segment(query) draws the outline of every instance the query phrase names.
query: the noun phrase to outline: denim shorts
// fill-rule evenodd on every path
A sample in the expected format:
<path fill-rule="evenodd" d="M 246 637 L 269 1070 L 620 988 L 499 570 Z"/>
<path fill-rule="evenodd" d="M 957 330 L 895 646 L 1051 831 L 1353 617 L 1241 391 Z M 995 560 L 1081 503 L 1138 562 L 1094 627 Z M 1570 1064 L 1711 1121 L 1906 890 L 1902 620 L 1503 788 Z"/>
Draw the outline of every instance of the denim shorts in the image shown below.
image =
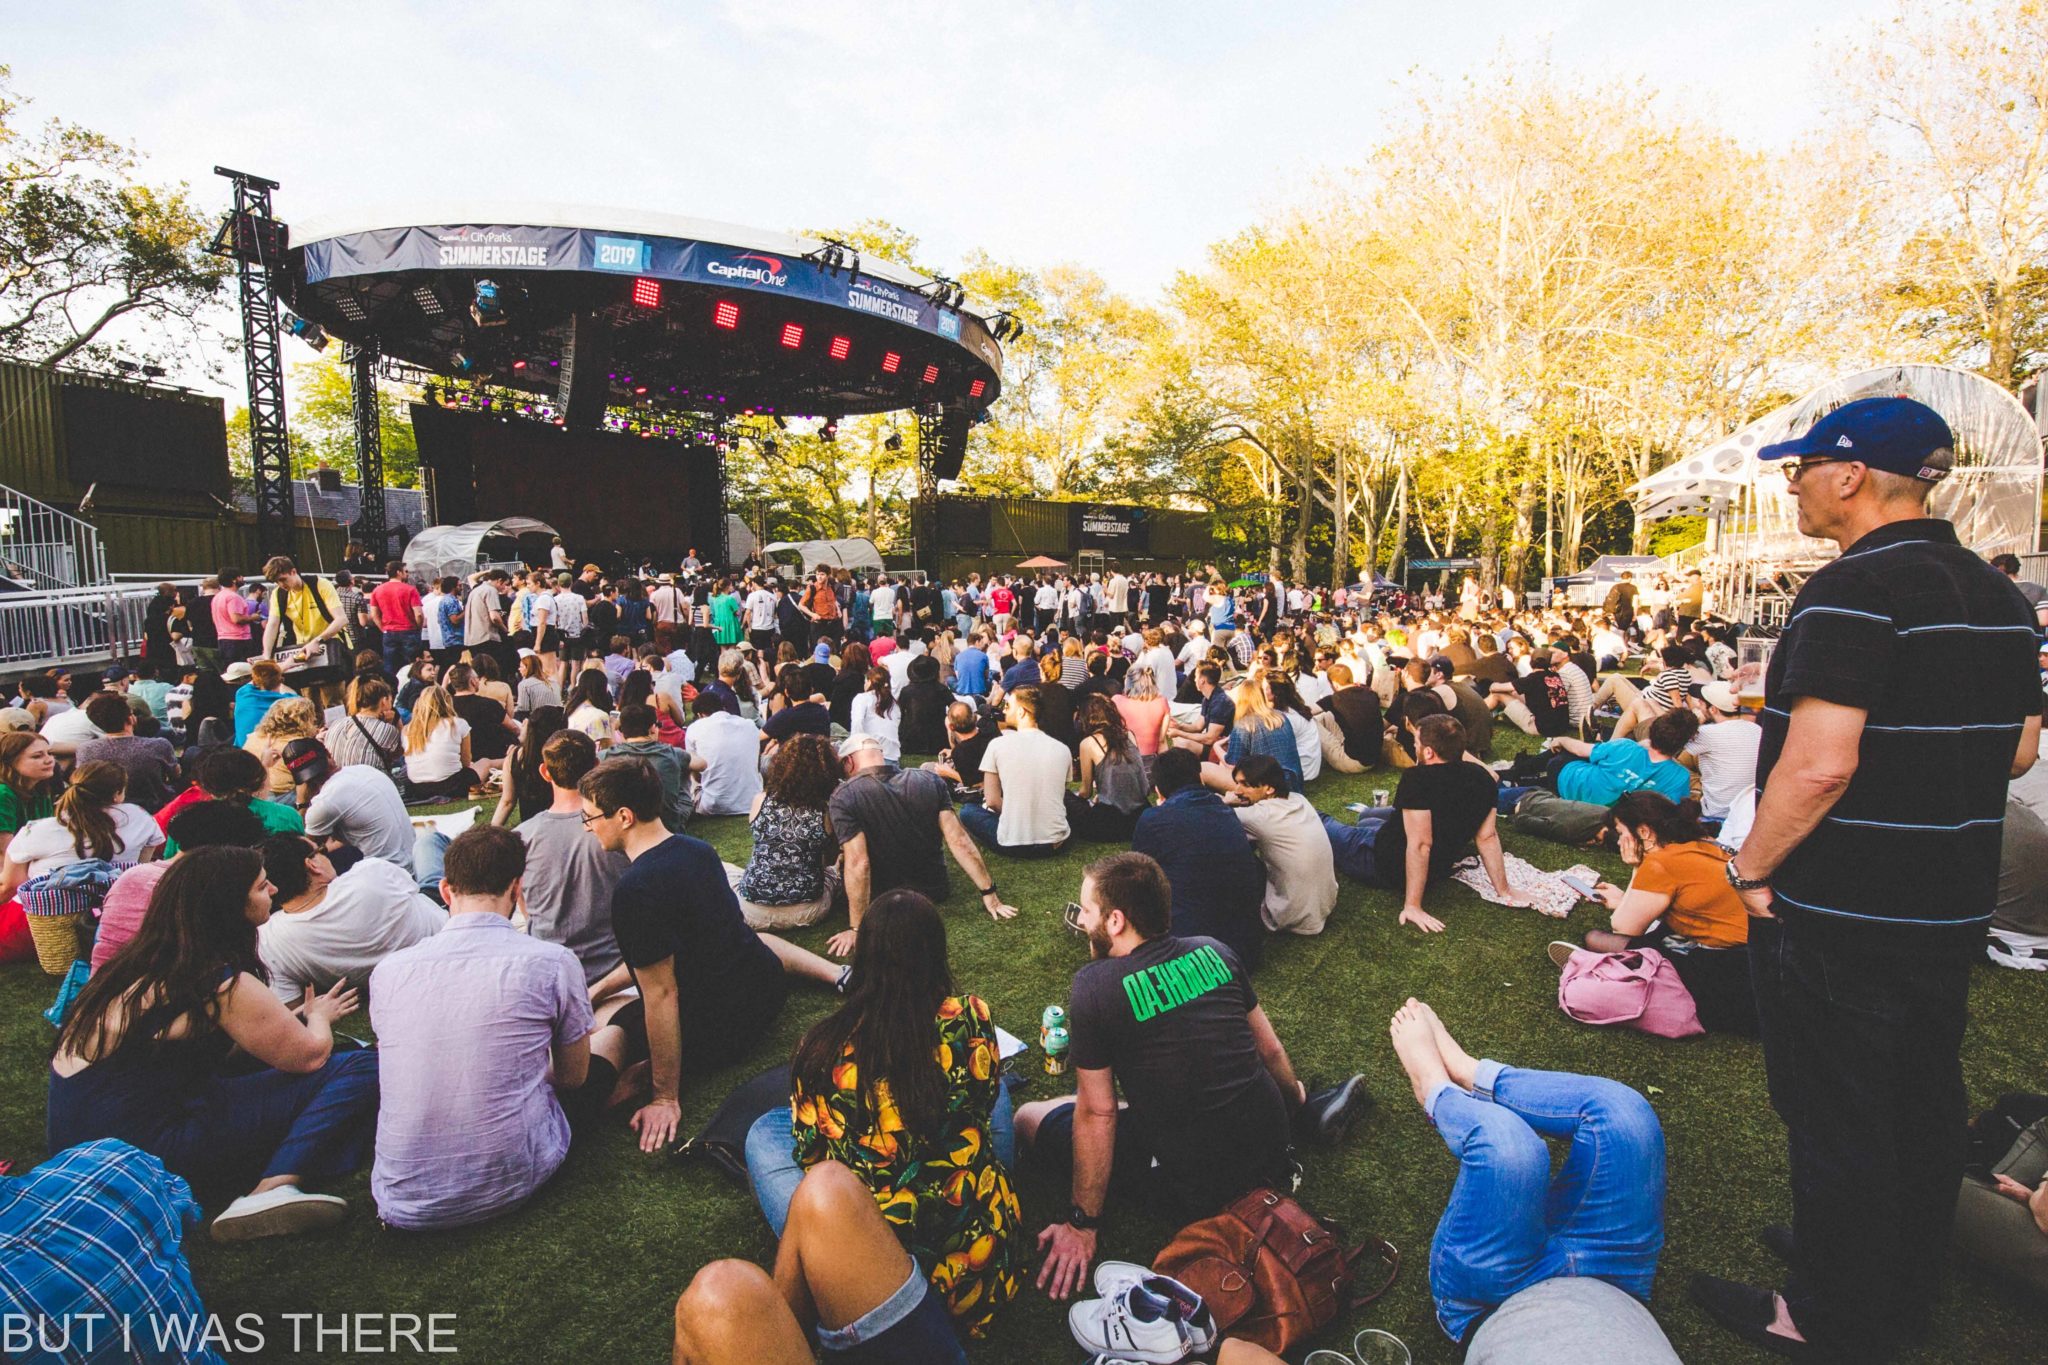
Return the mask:
<path fill-rule="evenodd" d="M 846 1327 L 835 1329 L 817 1328 L 817 1338 L 826 1360 L 834 1365 L 967 1365 L 946 1305 L 930 1291 L 925 1272 L 913 1262 L 908 1278 L 889 1298 Z"/>

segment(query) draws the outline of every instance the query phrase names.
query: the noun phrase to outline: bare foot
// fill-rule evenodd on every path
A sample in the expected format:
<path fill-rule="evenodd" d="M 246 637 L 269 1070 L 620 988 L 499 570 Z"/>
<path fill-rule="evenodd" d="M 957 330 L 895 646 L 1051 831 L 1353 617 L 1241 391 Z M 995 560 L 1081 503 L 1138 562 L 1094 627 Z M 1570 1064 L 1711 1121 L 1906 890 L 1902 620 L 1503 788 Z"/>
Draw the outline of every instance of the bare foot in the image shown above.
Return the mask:
<path fill-rule="evenodd" d="M 637 1106 L 651 1091 L 651 1066 L 649 1061 L 643 1060 L 628 1067 L 620 1073 L 614 1088 L 605 1105 L 608 1111 L 627 1106 Z"/>
<path fill-rule="evenodd" d="M 1476 1076 L 1477 1060 L 1462 1049 L 1451 1037 L 1433 1008 L 1426 1003 L 1414 1002 L 1430 1025 L 1437 1050 L 1451 1081 L 1462 1089 L 1471 1090 Z"/>
<path fill-rule="evenodd" d="M 1394 1048 L 1411 1082 L 1414 1095 L 1419 1104 L 1425 1104 L 1441 1083 L 1450 1079 L 1437 1048 L 1425 1007 L 1412 998 L 1392 1016 L 1389 1032 Z"/>

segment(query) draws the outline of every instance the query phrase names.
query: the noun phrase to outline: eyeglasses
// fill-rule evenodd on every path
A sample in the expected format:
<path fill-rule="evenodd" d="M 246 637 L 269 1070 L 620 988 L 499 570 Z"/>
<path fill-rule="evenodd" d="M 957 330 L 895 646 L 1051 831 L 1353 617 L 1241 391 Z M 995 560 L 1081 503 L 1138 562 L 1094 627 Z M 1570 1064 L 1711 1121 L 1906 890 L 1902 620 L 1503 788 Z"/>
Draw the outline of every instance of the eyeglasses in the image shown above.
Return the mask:
<path fill-rule="evenodd" d="M 1796 484 L 1806 470 L 1829 464 L 1854 462 L 1830 457 L 1808 457 L 1810 458 L 1787 460 L 1783 466 L 1784 474 L 1788 484 Z"/>
<path fill-rule="evenodd" d="M 600 811 L 593 813 L 583 814 L 579 817 L 582 825 L 586 830 L 594 821 L 609 818 L 617 812 L 611 811 Z"/>

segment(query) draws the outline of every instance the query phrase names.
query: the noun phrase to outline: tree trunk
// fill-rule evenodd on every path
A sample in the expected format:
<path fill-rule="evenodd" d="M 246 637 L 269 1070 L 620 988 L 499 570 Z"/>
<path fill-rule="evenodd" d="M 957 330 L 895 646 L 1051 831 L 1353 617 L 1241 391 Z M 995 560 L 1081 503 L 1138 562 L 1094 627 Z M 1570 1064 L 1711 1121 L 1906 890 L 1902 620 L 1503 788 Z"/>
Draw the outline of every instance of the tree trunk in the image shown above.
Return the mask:
<path fill-rule="evenodd" d="M 1313 450 L 1311 446 L 1299 453 L 1296 469 L 1295 500 L 1297 511 L 1290 548 L 1290 573 L 1287 581 L 1293 584 L 1304 584 L 1307 578 L 1308 533 L 1314 505 L 1313 488 Z"/>
<path fill-rule="evenodd" d="M 1332 587 L 1341 586 L 1350 581 L 1350 522 L 1347 481 L 1349 463 L 1348 446 L 1339 444 L 1333 451 L 1333 479 L 1336 509 L 1334 515 L 1333 561 L 1331 575 Z"/>

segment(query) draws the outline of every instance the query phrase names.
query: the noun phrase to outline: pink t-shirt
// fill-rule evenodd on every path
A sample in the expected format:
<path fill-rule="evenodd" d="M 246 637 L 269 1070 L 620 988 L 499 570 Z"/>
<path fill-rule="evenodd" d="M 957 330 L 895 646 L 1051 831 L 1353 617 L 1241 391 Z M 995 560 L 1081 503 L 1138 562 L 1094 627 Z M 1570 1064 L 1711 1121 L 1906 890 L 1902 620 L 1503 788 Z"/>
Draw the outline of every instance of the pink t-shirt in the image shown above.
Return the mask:
<path fill-rule="evenodd" d="M 1169 704 L 1162 696 L 1142 700 L 1117 693 L 1112 700 L 1141 755 L 1151 757 L 1159 751 L 1160 738 Z"/>
<path fill-rule="evenodd" d="M 90 970 L 95 972 L 134 937 L 139 930 L 156 887 L 170 865 L 167 861 L 159 860 L 133 867 L 122 873 L 109 890 L 102 906 L 98 933 L 90 959 Z"/>
<path fill-rule="evenodd" d="M 879 664 L 898 649 L 898 645 L 893 637 L 883 636 L 875 639 L 869 646 L 870 659 L 871 663 Z"/>
<path fill-rule="evenodd" d="M 236 591 L 221 588 L 214 597 L 212 603 L 212 613 L 218 639 L 243 641 L 251 639 L 251 627 L 246 621 L 237 624 L 235 617 L 237 613 L 243 616 L 251 615 L 250 604 Z"/>

